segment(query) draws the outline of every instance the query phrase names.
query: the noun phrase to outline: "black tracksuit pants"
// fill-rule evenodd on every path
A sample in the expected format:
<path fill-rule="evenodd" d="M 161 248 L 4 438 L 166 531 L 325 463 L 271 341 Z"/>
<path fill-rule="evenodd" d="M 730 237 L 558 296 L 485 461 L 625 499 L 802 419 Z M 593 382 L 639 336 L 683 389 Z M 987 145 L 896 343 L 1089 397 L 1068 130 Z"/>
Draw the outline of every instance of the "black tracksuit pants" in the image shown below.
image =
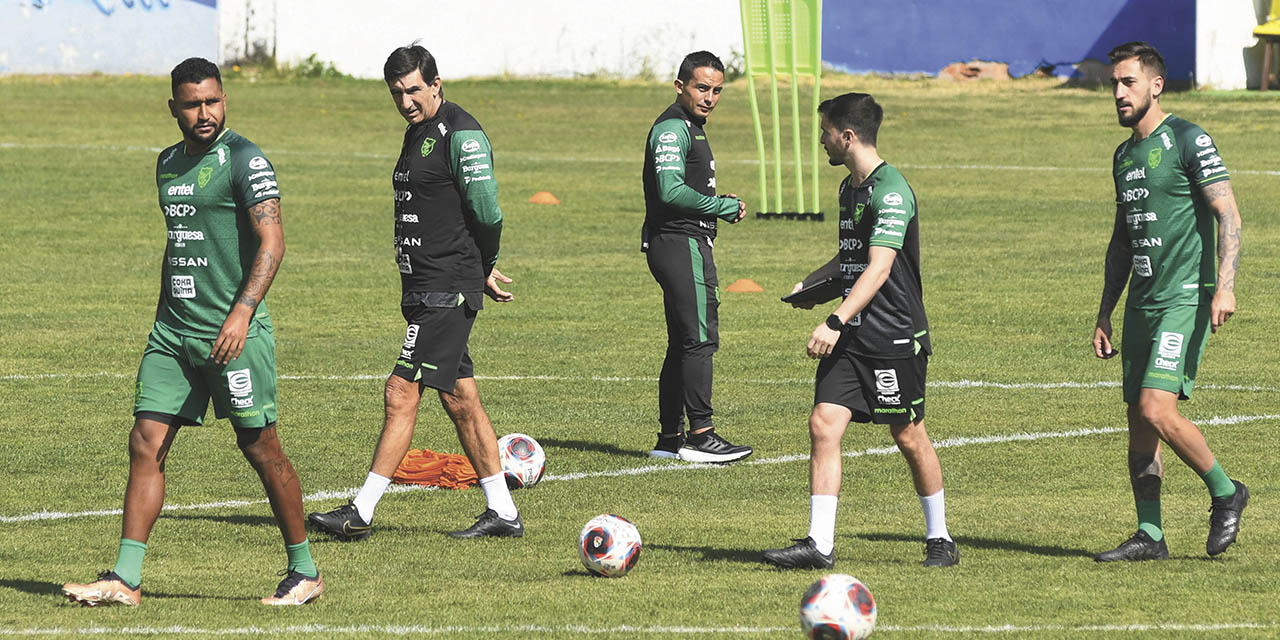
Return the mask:
<path fill-rule="evenodd" d="M 711 244 L 708 238 L 669 233 L 650 235 L 647 256 L 649 269 L 663 290 L 665 316 L 668 338 L 667 350 L 659 380 L 659 406 L 661 430 L 665 434 L 680 433 L 687 414 L 690 431 L 712 426 L 712 358 L 718 347 L 718 319 L 719 291 Z"/>

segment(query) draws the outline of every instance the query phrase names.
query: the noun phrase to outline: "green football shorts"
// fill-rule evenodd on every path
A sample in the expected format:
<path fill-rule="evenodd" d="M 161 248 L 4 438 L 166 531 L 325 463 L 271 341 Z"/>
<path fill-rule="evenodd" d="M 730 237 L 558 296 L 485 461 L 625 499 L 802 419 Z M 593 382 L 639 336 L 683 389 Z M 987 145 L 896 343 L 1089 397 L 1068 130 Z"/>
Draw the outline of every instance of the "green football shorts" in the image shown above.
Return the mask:
<path fill-rule="evenodd" d="M 1125 403 L 1137 404 L 1142 388 L 1151 388 L 1169 391 L 1185 400 L 1189 398 L 1210 331 L 1210 305 L 1203 304 L 1196 306 L 1177 306 L 1160 309 L 1137 309 L 1127 308 L 1125 312 L 1121 346 L 1123 369 L 1123 393 Z"/>
<path fill-rule="evenodd" d="M 274 334 L 269 327 L 260 325 L 257 332 L 246 339 L 242 352 L 237 358 L 224 365 L 217 365 L 210 357 L 214 340 L 184 336 L 157 321 L 153 326 L 138 370 L 134 413 L 156 413 L 177 416 L 179 424 L 200 425 L 212 398 L 217 418 L 228 418 L 236 428 L 263 428 L 277 420 L 277 389 Z"/>

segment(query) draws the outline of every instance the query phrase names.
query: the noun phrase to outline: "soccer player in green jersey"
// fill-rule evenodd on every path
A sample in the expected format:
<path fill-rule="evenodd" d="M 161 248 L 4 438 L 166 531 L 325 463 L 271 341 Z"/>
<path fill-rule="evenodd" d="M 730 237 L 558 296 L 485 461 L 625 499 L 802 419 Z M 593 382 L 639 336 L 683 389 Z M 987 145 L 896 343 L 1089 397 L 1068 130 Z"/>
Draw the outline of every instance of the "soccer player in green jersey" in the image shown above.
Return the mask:
<path fill-rule="evenodd" d="M 172 70 L 170 110 L 184 136 L 182 141 L 160 152 L 156 172 L 160 208 L 168 230 L 158 311 L 138 372 L 134 410 L 135 422 L 129 437 L 130 472 L 124 501 L 122 534 L 116 566 L 88 584 L 64 584 L 66 597 L 86 605 L 139 605 L 142 562 L 150 533 L 164 503 L 166 457 L 181 426 L 201 425 L 211 398 L 218 418 L 230 418 L 239 448 L 261 479 L 286 546 L 288 569 L 273 595 L 261 599 L 267 605 L 297 605 L 314 601 L 322 595 L 325 585 L 312 559 L 306 534 L 299 480 L 278 439 L 273 326 L 264 299 L 278 269 L 285 248 L 281 223 L 280 196 L 274 169 L 258 146 L 225 127 L 226 100 L 217 66 L 201 58 L 186 59 Z"/>
<path fill-rule="evenodd" d="M 918 213 L 915 194 L 902 174 L 878 156 L 877 138 L 884 111 L 871 95 L 851 92 L 820 103 L 821 141 L 833 166 L 845 166 L 851 174 L 839 185 L 838 257 L 841 286 L 832 294 L 844 297 L 829 317 L 812 331 L 806 346 L 807 355 L 818 360 L 813 407 L 809 420 L 811 508 L 809 534 L 789 547 L 764 551 L 763 561 L 782 568 L 830 569 L 834 566 L 834 528 L 842 471 L 841 441 L 850 421 L 885 425 L 907 462 L 925 519 L 925 567 L 943 567 L 958 564 L 958 548 L 947 530 L 941 465 L 924 425 L 927 360 L 932 351 L 922 295 Z M 813 307 L 807 301 L 794 306 Z"/>
<path fill-rule="evenodd" d="M 1160 101 L 1165 81 L 1165 63 L 1156 49 L 1145 42 L 1130 42 L 1110 50 L 1115 104 L 1120 125 L 1132 129 L 1132 135 L 1118 146 L 1112 162 L 1117 204 L 1113 233 L 1106 253 L 1104 286 L 1093 342 L 1097 358 L 1113 357 L 1111 314 L 1127 284 L 1129 289 L 1122 333 L 1123 392 L 1129 429 L 1128 464 L 1139 524 L 1137 532 L 1116 548 L 1094 556 L 1100 562 L 1160 559 L 1169 557 L 1161 521 L 1162 441 L 1203 479 L 1211 496 L 1210 528 L 1205 548 L 1210 556 L 1220 555 L 1236 540 L 1241 516 L 1250 496 L 1245 484 L 1227 477 L 1198 428 L 1179 413 L 1177 401 L 1189 398 L 1209 332 L 1216 332 L 1236 311 L 1234 287 L 1241 241 L 1241 221 L 1226 167 L 1213 139 L 1198 126 L 1163 111 Z M 1214 263 L 1215 223 L 1217 268 Z"/>

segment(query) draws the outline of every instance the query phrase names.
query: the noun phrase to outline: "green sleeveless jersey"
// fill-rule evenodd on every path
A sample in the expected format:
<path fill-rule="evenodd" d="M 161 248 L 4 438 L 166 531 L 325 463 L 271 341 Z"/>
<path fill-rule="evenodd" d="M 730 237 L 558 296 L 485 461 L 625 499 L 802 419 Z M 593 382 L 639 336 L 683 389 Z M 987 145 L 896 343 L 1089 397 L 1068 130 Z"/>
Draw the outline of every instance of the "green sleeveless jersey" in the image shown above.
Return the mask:
<path fill-rule="evenodd" d="M 202 156 L 187 156 L 183 141 L 160 152 L 156 172 L 160 208 L 167 228 L 167 242 L 162 272 L 161 295 L 155 320 L 183 335 L 211 339 L 216 338 L 245 282 L 260 244 L 247 219 L 247 208 L 269 199 L 280 197 L 274 168 L 255 144 L 227 128 Z M 256 335 L 259 325 L 271 329 L 269 313 L 264 299 L 256 308 L 255 322 L 250 323 L 249 335 Z"/>
<path fill-rule="evenodd" d="M 1216 284 L 1216 216 L 1202 195 L 1204 186 L 1230 179 L 1229 174 L 1211 137 L 1196 125 L 1169 114 L 1150 136 L 1140 141 L 1131 137 L 1119 146 L 1114 154 L 1113 169 L 1117 203 L 1124 218 L 1133 259 L 1127 307 L 1138 309 L 1155 309 L 1173 306 L 1198 304 L 1212 294 Z"/>

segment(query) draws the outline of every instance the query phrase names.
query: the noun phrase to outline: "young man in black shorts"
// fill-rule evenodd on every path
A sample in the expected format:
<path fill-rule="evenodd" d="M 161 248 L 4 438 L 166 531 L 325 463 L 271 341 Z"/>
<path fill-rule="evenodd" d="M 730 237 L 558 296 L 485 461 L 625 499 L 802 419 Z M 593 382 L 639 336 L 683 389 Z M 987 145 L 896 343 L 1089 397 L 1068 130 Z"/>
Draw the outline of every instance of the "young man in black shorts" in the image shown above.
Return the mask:
<path fill-rule="evenodd" d="M 812 332 L 806 350 L 809 357 L 821 359 L 816 375 L 814 407 L 809 420 L 810 438 L 811 521 L 809 535 L 790 547 L 764 551 L 763 561 L 784 568 L 831 568 L 833 564 L 835 517 L 842 470 L 841 439 L 850 420 L 887 425 L 910 468 L 926 522 L 925 566 L 949 566 L 958 563 L 958 550 L 947 530 L 940 463 L 924 426 L 926 367 L 931 348 L 923 302 L 919 262 L 919 235 L 915 195 L 900 172 L 880 159 L 875 142 L 884 111 L 869 94 L 848 93 L 821 103 L 822 142 L 833 166 L 845 165 L 851 173 L 840 185 L 839 255 L 843 300 L 829 317 Z"/>

